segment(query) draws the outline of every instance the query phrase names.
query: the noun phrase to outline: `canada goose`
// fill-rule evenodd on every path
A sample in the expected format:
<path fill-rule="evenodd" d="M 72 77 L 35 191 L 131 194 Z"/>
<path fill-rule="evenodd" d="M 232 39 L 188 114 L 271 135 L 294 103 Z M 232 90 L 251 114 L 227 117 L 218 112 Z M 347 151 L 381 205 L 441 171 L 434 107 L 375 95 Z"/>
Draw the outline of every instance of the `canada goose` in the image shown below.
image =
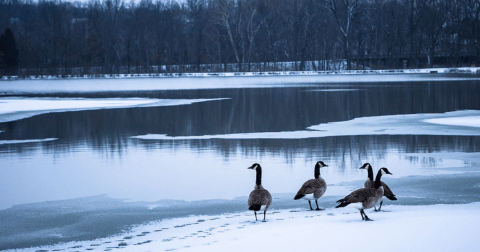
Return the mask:
<path fill-rule="evenodd" d="M 311 179 L 305 182 L 299 190 L 293 200 L 303 199 L 308 200 L 309 205 L 311 210 L 314 210 L 311 206 L 311 200 L 315 200 L 317 208 L 315 210 L 324 210 L 319 208 L 318 203 L 318 199 L 326 192 L 327 186 L 325 180 L 321 177 L 320 172 L 320 168 L 325 167 L 329 167 L 323 161 L 318 161 L 315 166 L 314 175 L 315 179 Z"/>
<path fill-rule="evenodd" d="M 373 180 L 373 171 L 372 167 L 369 163 L 365 163 L 360 169 L 367 169 L 368 171 L 368 178 L 365 182 L 364 184 L 364 188 L 374 188 L 375 184 L 375 182 Z M 387 184 L 382 181 L 381 182 L 381 183 L 384 189 L 384 194 L 383 196 L 391 200 L 397 200 L 396 196 L 394 194 L 388 186 Z M 383 203 L 383 198 L 382 196 L 380 203 L 379 209 L 377 210 L 375 206 L 374 205 L 375 211 L 381 211 L 380 210 Z"/>
<path fill-rule="evenodd" d="M 265 220 L 266 212 L 270 205 L 272 201 L 272 197 L 270 193 L 265 189 L 263 187 L 261 184 L 262 174 L 262 170 L 261 166 L 257 163 L 256 163 L 247 169 L 252 169 L 256 171 L 256 184 L 253 191 L 250 193 L 248 201 L 249 209 L 254 211 L 256 220 L 258 220 L 257 217 L 257 212 L 255 211 L 260 211 L 261 207 L 265 204 L 264 213 L 264 218 L 263 222 L 267 221 Z"/>
<path fill-rule="evenodd" d="M 352 203 L 356 203 L 355 208 L 359 209 L 360 213 L 362 217 L 362 220 L 368 221 L 372 220 L 364 213 L 364 209 L 366 209 L 374 207 L 378 201 L 383 195 L 384 191 L 383 187 L 381 183 L 381 178 L 382 174 L 387 174 L 394 175 L 389 172 L 387 168 L 381 168 L 378 172 L 376 177 L 375 182 L 374 188 L 364 188 L 358 189 L 354 191 L 344 198 L 337 201 L 339 204 L 335 208 L 344 207 Z"/>

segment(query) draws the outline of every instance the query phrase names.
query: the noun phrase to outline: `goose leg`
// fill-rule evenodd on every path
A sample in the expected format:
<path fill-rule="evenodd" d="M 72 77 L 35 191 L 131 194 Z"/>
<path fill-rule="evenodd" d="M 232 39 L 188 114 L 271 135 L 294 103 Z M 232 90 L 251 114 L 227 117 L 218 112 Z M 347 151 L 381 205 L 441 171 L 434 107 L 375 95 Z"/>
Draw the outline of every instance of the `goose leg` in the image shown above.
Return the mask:
<path fill-rule="evenodd" d="M 257 216 L 256 210 L 255 212 L 254 210 L 256 221 L 258 221 Z"/>
<path fill-rule="evenodd" d="M 381 208 L 383 203 L 383 200 L 382 200 L 379 207 L 378 211 L 380 211 Z"/>
<path fill-rule="evenodd" d="M 321 210 L 325 210 L 320 208 L 319 208 L 318 204 L 318 200 L 315 200 L 315 201 L 317 208 L 314 210 L 320 211 Z"/>
<path fill-rule="evenodd" d="M 264 218 L 263 222 L 266 222 L 266 210 L 264 210 Z"/>
<path fill-rule="evenodd" d="M 364 212 L 362 208 L 363 215 L 364 213 L 365 219 L 363 220 L 368 221 L 372 221 L 372 219 L 370 219 Z"/>
<path fill-rule="evenodd" d="M 364 216 L 363 210 L 360 210 L 360 213 L 363 221 L 364 219 L 365 221 Z"/>
<path fill-rule="evenodd" d="M 311 210 L 314 210 L 311 205 L 311 201 L 309 199 L 308 202 Z"/>

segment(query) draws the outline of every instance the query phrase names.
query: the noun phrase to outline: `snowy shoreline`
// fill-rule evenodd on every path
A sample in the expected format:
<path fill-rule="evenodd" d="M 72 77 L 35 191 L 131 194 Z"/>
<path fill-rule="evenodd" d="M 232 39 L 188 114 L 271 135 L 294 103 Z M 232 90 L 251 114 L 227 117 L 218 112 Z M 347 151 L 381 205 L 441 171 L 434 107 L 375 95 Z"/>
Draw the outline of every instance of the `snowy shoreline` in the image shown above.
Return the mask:
<path fill-rule="evenodd" d="M 350 208 L 335 209 L 330 207 L 323 211 L 307 211 L 300 209 L 271 210 L 267 214 L 267 222 L 255 221 L 252 211 L 215 215 L 201 215 L 169 219 L 141 225 L 125 233 L 95 240 L 61 243 L 56 245 L 5 250 L 22 252 L 39 251 L 65 251 L 82 250 L 105 251 L 224 251 L 243 251 L 255 247 L 260 251 L 291 251 L 321 247 L 325 251 L 371 251 L 372 246 L 362 246 L 366 239 L 375 239 L 374 234 L 381 231 L 381 237 L 376 237 L 375 245 L 391 251 L 476 251 L 476 233 L 472 232 L 480 223 L 480 202 L 465 204 L 413 206 L 399 205 L 389 205 L 385 211 L 376 213 L 369 209 L 366 213 L 375 221 L 369 222 L 362 221 L 357 210 Z"/>
<path fill-rule="evenodd" d="M 372 74 L 376 75 L 381 74 L 449 74 L 453 73 L 474 74 L 480 73 L 480 67 L 460 67 L 458 68 L 435 68 L 413 69 L 397 69 L 375 70 L 340 70 L 318 71 L 278 71 L 256 72 L 223 72 L 201 73 L 156 73 L 134 74 L 95 74 L 73 75 L 38 75 L 22 77 L 20 76 L 2 76 L 0 80 L 26 80 L 59 79 L 99 79 L 122 78 L 154 78 L 189 77 L 228 77 L 251 76 L 278 76 L 291 75 L 298 76 L 321 75 L 355 75 Z"/>

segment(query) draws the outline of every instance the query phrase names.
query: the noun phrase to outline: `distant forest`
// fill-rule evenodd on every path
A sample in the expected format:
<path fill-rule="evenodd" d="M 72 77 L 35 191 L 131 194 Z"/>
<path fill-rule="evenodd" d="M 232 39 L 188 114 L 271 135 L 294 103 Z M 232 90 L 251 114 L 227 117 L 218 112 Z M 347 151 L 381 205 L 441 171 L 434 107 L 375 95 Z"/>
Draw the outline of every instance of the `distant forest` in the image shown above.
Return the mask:
<path fill-rule="evenodd" d="M 55 0 L 0 0 L 0 32 L 4 40 L 15 41 L 0 45 L 0 74 L 34 75 L 47 74 L 63 75 L 80 74 L 97 74 L 238 71 L 312 70 L 329 70 L 334 62 L 344 62 L 344 69 L 368 69 L 413 68 L 445 66 L 451 67 L 480 65 L 480 0 L 178 0 L 149 0 L 135 1 L 113 0 L 93 0 L 84 3 Z"/>

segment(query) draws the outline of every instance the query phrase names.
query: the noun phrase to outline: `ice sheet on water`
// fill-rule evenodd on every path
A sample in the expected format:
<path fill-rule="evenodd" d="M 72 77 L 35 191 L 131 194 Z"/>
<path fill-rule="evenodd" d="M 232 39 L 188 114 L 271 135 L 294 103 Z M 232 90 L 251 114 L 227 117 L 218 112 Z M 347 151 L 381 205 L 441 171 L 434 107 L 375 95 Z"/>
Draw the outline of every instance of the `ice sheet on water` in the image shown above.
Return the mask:
<path fill-rule="evenodd" d="M 314 92 L 347 92 L 354 91 L 358 91 L 361 89 L 311 89 L 313 90 L 309 90 L 307 91 Z"/>
<path fill-rule="evenodd" d="M 362 135 L 449 135 L 472 136 L 480 136 L 480 131 L 475 127 L 480 127 L 480 111 L 474 110 L 467 110 L 463 111 L 456 111 L 444 113 L 417 114 L 380 116 L 356 118 L 348 121 L 325 123 L 308 127 L 307 130 L 295 131 L 273 132 L 244 133 L 217 135 L 189 136 L 168 136 L 165 134 L 151 134 L 135 136 L 133 138 L 148 140 L 182 140 L 205 139 L 298 139 L 337 136 Z"/>
<path fill-rule="evenodd" d="M 168 106 L 186 105 L 194 103 L 219 100 L 227 98 L 209 99 L 161 99 L 139 98 L 53 98 L 40 98 L 18 97 L 11 97 L 7 98 L 0 98 L 0 123 L 18 120 L 42 114 L 54 112 L 62 112 L 88 110 L 107 109 L 120 108 L 143 107 Z"/>
<path fill-rule="evenodd" d="M 436 118 L 428 119 L 424 120 L 425 122 L 437 124 L 450 125 L 461 126 L 476 127 L 480 127 L 480 116 L 468 116 L 464 117 L 454 117 Z"/>
<path fill-rule="evenodd" d="M 18 140 L 0 140 L 0 145 L 13 144 L 33 143 L 47 142 L 52 141 L 54 141 L 58 139 L 56 138 L 47 138 L 45 139 L 36 139 Z M 1 134 L 1 130 L 0 132 Z"/>

